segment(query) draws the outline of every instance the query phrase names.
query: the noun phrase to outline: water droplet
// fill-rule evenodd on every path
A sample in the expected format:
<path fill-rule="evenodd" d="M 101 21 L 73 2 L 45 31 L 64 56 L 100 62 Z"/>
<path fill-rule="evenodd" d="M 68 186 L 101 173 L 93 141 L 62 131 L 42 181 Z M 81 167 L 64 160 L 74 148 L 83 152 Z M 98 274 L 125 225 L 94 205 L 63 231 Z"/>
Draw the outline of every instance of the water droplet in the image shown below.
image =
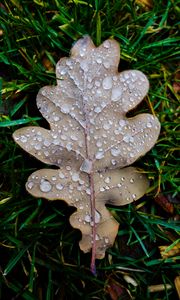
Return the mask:
<path fill-rule="evenodd" d="M 124 120 L 120 120 L 119 123 L 120 126 L 123 127 L 126 125 L 126 121 Z"/>
<path fill-rule="evenodd" d="M 97 141 L 96 144 L 97 147 L 102 147 L 102 142 L 101 141 Z"/>
<path fill-rule="evenodd" d="M 106 60 L 103 64 L 106 69 L 108 69 L 110 67 L 110 63 L 107 61 Z"/>
<path fill-rule="evenodd" d="M 96 224 L 100 222 L 101 216 L 100 214 L 96 209 L 95 214 L 95 222 Z"/>
<path fill-rule="evenodd" d="M 101 112 L 101 107 L 97 106 L 96 106 L 94 110 L 94 112 L 99 113 Z"/>
<path fill-rule="evenodd" d="M 135 199 L 137 195 L 136 194 L 132 194 L 132 198 Z"/>
<path fill-rule="evenodd" d="M 104 241 L 107 245 L 109 243 L 109 239 L 107 238 L 105 238 Z"/>
<path fill-rule="evenodd" d="M 98 234 L 95 235 L 95 239 L 96 241 L 100 240 L 100 238 Z"/>
<path fill-rule="evenodd" d="M 147 123 L 147 128 L 151 128 L 152 127 L 152 123 L 150 122 Z"/>
<path fill-rule="evenodd" d="M 104 192 L 105 190 L 105 188 L 104 187 L 100 187 L 99 191 L 100 189 L 100 192 Z"/>
<path fill-rule="evenodd" d="M 40 150 L 41 149 L 41 145 L 39 144 L 37 144 L 33 147 L 37 150 Z"/>
<path fill-rule="evenodd" d="M 86 190 L 86 194 L 90 195 L 91 193 L 90 188 L 87 188 Z"/>
<path fill-rule="evenodd" d="M 89 215 L 85 215 L 84 220 L 89 223 L 91 222 L 91 216 Z"/>
<path fill-rule="evenodd" d="M 109 182 L 110 184 L 110 177 L 106 177 L 104 181 L 104 182 L 108 184 Z"/>
<path fill-rule="evenodd" d="M 114 159 L 111 160 L 112 165 L 114 165 L 114 167 L 117 163 L 118 162 Z"/>
<path fill-rule="evenodd" d="M 45 192 L 50 192 L 52 188 L 52 187 L 51 183 L 47 180 L 42 179 L 40 185 L 40 189 L 41 191 L 47 193 Z"/>
<path fill-rule="evenodd" d="M 106 76 L 108 77 L 105 77 L 102 83 L 104 89 L 111 89 L 112 85 L 112 78 L 110 76 Z"/>
<path fill-rule="evenodd" d="M 56 176 L 52 176 L 51 180 L 52 178 L 52 181 L 56 181 L 57 180 Z"/>
<path fill-rule="evenodd" d="M 62 179 L 66 178 L 65 177 L 65 176 L 60 170 L 59 175 L 59 177 Z"/>
<path fill-rule="evenodd" d="M 95 158 L 98 160 L 102 159 L 104 156 L 104 152 L 102 151 L 100 151 L 96 153 Z"/>
<path fill-rule="evenodd" d="M 53 119 L 55 122 L 59 121 L 61 119 L 57 116 L 54 116 Z"/>
<path fill-rule="evenodd" d="M 80 66 L 83 71 L 86 72 L 89 70 L 89 66 L 87 61 L 86 60 L 82 60 L 84 61 L 81 61 Z"/>
<path fill-rule="evenodd" d="M 79 174 L 78 173 L 74 173 L 72 176 L 72 181 L 76 182 L 79 181 Z"/>
<path fill-rule="evenodd" d="M 34 184 L 31 180 L 30 183 L 29 181 L 27 185 L 28 189 L 32 190 L 31 189 L 33 188 Z"/>
<path fill-rule="evenodd" d="M 119 150 L 121 149 L 113 148 L 111 150 L 112 157 L 113 155 L 115 157 L 119 155 L 121 151 Z"/>
<path fill-rule="evenodd" d="M 57 190 L 61 190 L 65 187 L 61 184 L 59 183 L 57 185 L 56 183 L 56 188 Z"/>
<path fill-rule="evenodd" d="M 71 144 L 70 142 L 66 144 L 66 149 L 69 151 L 73 150 L 72 149 L 72 142 Z"/>
<path fill-rule="evenodd" d="M 109 47 L 110 49 L 110 44 L 111 46 L 110 41 L 106 40 L 103 44 L 104 47 L 108 49 Z"/>
<path fill-rule="evenodd" d="M 80 168 L 80 170 L 84 172 L 89 174 L 91 172 L 92 168 L 92 161 L 91 161 L 87 159 L 85 159 L 82 164 Z"/>
<path fill-rule="evenodd" d="M 68 104 L 63 104 L 61 107 L 61 111 L 66 114 L 68 114 L 70 112 L 70 108 Z"/>
<path fill-rule="evenodd" d="M 134 183 L 134 179 L 132 177 L 130 180 L 130 183 Z"/>
<path fill-rule="evenodd" d="M 122 93 L 122 89 L 120 87 L 116 87 L 112 89 L 112 91 L 111 100 L 115 102 L 119 100 L 120 100 Z"/>
<path fill-rule="evenodd" d="M 62 135 L 59 137 L 63 140 L 66 140 L 68 138 L 64 135 Z"/>
<path fill-rule="evenodd" d="M 110 123 L 106 123 L 104 124 L 103 125 L 103 129 L 108 130 L 111 128 L 111 124 Z"/>
<path fill-rule="evenodd" d="M 97 58 L 96 61 L 99 65 L 100 64 L 102 63 L 102 59 L 101 58 Z"/>
<path fill-rule="evenodd" d="M 23 143 L 26 143 L 27 141 L 27 137 L 23 135 L 20 137 L 20 141 Z"/>

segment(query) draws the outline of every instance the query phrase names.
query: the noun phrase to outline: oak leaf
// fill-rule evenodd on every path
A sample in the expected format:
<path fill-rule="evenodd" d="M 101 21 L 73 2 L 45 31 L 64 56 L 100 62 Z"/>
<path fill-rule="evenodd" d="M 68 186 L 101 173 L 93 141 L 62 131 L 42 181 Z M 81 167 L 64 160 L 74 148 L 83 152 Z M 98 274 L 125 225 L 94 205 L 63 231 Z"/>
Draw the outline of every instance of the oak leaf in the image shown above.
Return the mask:
<path fill-rule="evenodd" d="M 48 165 L 58 166 L 58 169 L 42 169 L 35 172 L 29 177 L 26 186 L 27 191 L 35 197 L 41 197 L 51 200 L 63 200 L 78 210 L 70 216 L 70 222 L 73 227 L 81 230 L 82 236 L 79 247 L 85 252 L 92 251 L 91 271 L 95 272 L 95 259 L 104 258 L 105 250 L 113 244 L 118 230 L 118 222 L 114 219 L 105 205 L 109 204 L 116 205 L 125 205 L 138 199 L 145 193 L 148 186 L 148 179 L 132 167 L 123 168 L 134 162 L 152 148 L 158 137 L 160 129 L 159 120 L 150 114 L 140 114 L 130 118 L 125 117 L 127 112 L 137 106 L 148 92 L 149 84 L 147 78 L 142 72 L 134 70 L 124 71 L 118 74 L 118 67 L 120 56 L 119 44 L 114 40 L 109 39 L 99 46 L 95 47 L 90 37 L 86 36 L 76 42 L 72 48 L 70 57 L 60 59 L 56 66 L 57 86 L 44 86 L 37 95 L 37 106 L 44 117 L 50 124 L 50 130 L 39 127 L 26 127 L 16 130 L 13 136 L 15 141 L 26 151 Z"/>

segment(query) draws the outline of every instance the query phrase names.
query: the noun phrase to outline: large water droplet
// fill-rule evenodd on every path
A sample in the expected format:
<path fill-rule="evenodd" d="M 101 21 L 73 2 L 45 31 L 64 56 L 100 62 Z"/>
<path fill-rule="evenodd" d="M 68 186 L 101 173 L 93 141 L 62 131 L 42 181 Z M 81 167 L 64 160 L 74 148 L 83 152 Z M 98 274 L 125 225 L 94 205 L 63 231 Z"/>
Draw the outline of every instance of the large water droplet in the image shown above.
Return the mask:
<path fill-rule="evenodd" d="M 51 191 L 52 187 L 51 183 L 47 180 L 42 179 L 40 185 L 40 189 L 41 191 L 46 193 L 50 191 Z"/>
<path fill-rule="evenodd" d="M 95 214 L 95 222 L 96 224 L 100 222 L 101 216 L 100 214 L 96 209 Z"/>
<path fill-rule="evenodd" d="M 119 100 L 121 97 L 122 93 L 122 89 L 120 87 L 116 87 L 112 89 L 112 91 L 111 100 L 115 102 Z"/>
<path fill-rule="evenodd" d="M 91 172 L 92 168 L 92 161 L 91 161 L 87 159 L 85 159 L 82 164 L 80 168 L 80 170 L 84 172 L 89 174 Z"/>
<path fill-rule="evenodd" d="M 106 76 L 108 77 L 105 77 L 102 83 L 104 89 L 111 89 L 112 85 L 112 78 L 110 76 Z"/>

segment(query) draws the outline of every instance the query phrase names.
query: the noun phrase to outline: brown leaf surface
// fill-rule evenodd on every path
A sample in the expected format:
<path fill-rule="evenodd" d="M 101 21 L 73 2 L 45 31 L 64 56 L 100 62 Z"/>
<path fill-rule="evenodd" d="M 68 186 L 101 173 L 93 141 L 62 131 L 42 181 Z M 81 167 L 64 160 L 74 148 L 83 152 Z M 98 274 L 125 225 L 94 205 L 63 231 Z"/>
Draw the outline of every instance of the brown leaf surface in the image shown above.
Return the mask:
<path fill-rule="evenodd" d="M 112 245 L 116 236 L 118 228 L 118 224 L 104 205 L 108 204 L 124 205 L 138 199 L 145 193 L 148 186 L 148 180 L 133 167 L 127 167 L 152 148 L 158 137 L 160 129 L 160 125 L 156 117 L 149 114 L 141 114 L 131 118 L 126 118 L 126 113 L 137 105 L 147 93 L 149 86 L 146 76 L 139 71 L 131 70 L 118 73 L 119 56 L 119 46 L 116 41 L 109 39 L 96 48 L 90 38 L 86 36 L 76 42 L 71 51 L 71 56 L 60 60 L 57 64 L 56 72 L 57 78 L 57 86 L 45 86 L 38 92 L 37 103 L 39 109 L 50 125 L 50 130 L 38 127 L 27 127 L 17 130 L 13 135 L 16 142 L 25 150 L 46 164 L 58 166 L 58 169 L 46 169 L 38 170 L 30 176 L 26 185 L 27 191 L 36 197 L 41 197 L 51 200 L 63 200 L 78 209 L 70 218 L 71 225 L 81 230 L 82 236 L 79 247 L 85 252 L 92 250 L 92 270 L 95 258 L 104 258 L 106 249 Z"/>

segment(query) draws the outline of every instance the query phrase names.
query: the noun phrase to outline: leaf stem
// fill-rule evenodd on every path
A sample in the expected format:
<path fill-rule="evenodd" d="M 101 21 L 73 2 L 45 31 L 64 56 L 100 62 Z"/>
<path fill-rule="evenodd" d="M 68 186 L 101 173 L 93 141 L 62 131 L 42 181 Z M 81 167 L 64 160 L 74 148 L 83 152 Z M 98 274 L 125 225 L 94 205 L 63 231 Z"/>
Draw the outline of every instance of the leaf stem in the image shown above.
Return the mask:
<path fill-rule="evenodd" d="M 96 255 L 96 231 L 95 214 L 95 196 L 94 183 L 93 172 L 93 168 L 92 171 L 89 175 L 90 188 L 91 194 L 91 215 L 93 224 L 92 227 L 92 249 L 91 264 L 91 268 L 90 266 L 91 271 L 95 276 L 96 274 L 96 267 L 95 263 Z"/>

